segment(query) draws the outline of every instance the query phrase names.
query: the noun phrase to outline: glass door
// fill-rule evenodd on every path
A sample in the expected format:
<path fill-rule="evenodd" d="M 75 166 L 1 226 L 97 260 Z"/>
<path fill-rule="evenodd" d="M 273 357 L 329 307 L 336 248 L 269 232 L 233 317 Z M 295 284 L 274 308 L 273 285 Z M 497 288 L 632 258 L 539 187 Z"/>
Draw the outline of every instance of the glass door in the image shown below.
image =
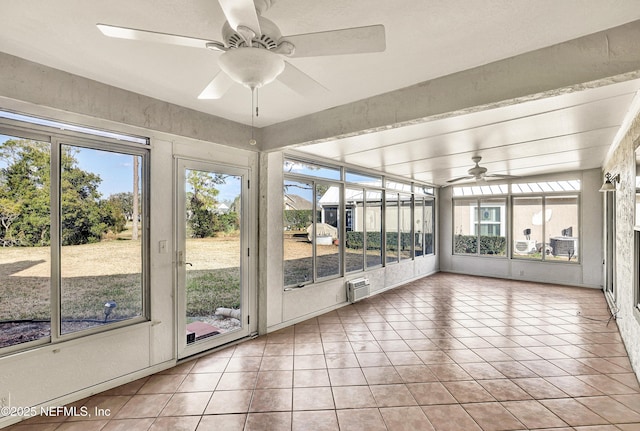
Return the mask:
<path fill-rule="evenodd" d="M 178 282 L 178 357 L 183 358 L 204 351 L 249 335 L 249 312 L 247 281 L 248 254 L 247 239 L 246 203 L 248 170 L 215 165 L 209 163 L 179 159 L 178 164 L 178 211 L 177 220 L 178 232 L 176 258 Z"/>

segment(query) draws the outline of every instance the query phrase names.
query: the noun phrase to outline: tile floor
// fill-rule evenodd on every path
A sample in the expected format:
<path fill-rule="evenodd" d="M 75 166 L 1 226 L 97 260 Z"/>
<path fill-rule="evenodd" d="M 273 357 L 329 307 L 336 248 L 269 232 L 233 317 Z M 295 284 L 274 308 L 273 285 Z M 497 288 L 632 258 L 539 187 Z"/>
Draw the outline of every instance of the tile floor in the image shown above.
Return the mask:
<path fill-rule="evenodd" d="M 170 430 L 174 431 L 231 430 L 467 430 L 589 430 L 593 431 L 640 430 L 640 389 L 614 321 L 607 323 L 609 317 L 602 291 L 440 273 L 285 329 L 179 365 L 174 368 L 83 400 L 74 405 L 110 409 L 111 416 L 88 421 L 73 417 L 35 418 L 9 428 L 13 431 Z"/>

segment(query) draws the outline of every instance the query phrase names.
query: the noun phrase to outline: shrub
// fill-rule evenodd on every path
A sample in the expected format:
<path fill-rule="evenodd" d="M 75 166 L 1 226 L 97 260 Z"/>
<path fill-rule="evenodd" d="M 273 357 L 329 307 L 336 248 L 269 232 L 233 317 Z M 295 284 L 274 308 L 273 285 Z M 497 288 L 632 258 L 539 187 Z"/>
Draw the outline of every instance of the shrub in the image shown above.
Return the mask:
<path fill-rule="evenodd" d="M 488 236 L 480 235 L 480 254 L 485 255 L 504 255 L 506 252 L 506 238 L 498 236 Z M 477 254 L 478 250 L 478 237 L 474 235 L 455 235 L 454 240 L 454 254 Z"/>

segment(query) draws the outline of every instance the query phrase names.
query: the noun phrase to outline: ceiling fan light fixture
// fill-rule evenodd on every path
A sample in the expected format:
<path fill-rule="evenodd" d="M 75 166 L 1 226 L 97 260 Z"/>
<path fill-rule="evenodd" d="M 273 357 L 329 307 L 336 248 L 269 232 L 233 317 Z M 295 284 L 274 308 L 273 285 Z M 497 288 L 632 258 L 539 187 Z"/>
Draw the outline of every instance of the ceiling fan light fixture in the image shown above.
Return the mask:
<path fill-rule="evenodd" d="M 219 66 L 225 73 L 235 81 L 251 89 L 259 88 L 273 81 L 283 72 L 285 65 L 284 60 L 278 55 L 263 49 L 257 48 L 244 47 L 227 51 L 222 54 L 219 59 Z"/>

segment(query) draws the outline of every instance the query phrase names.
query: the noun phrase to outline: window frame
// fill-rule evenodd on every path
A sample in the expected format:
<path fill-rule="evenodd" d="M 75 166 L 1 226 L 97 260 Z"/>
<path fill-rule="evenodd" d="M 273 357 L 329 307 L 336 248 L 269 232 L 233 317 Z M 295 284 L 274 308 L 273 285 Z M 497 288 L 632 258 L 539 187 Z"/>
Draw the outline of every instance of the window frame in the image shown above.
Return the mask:
<path fill-rule="evenodd" d="M 15 114 L 15 117 L 0 115 L 0 134 L 18 138 L 48 143 L 50 150 L 50 173 L 49 210 L 50 236 L 49 255 L 51 266 L 49 274 L 49 284 L 50 334 L 39 339 L 11 345 L 0 348 L 0 357 L 38 347 L 57 344 L 85 336 L 98 334 L 150 321 L 150 201 L 150 163 L 151 151 L 148 138 L 141 138 L 133 135 L 107 131 L 69 124 L 69 129 L 63 128 L 66 123 L 23 114 Z M 141 203 L 140 245 L 141 261 L 141 315 L 128 319 L 61 334 L 61 246 L 60 242 L 61 232 L 61 153 L 63 145 L 106 151 L 141 157 L 140 173 Z M 130 136 L 131 140 L 118 139 Z M 0 110 L 1 113 L 12 112 Z"/>
<path fill-rule="evenodd" d="M 509 257 L 509 213 L 510 201 L 509 196 L 504 194 L 484 195 L 471 196 L 461 195 L 452 198 L 452 216 L 454 228 L 452 232 L 452 255 L 458 256 L 477 257 L 481 257 L 495 259 L 505 259 Z M 483 236 L 481 226 L 483 225 L 482 221 L 481 212 L 483 208 L 499 208 L 500 222 L 491 222 L 485 225 L 493 226 L 497 225 L 500 226 L 501 235 L 489 235 L 487 236 L 505 237 L 505 249 L 504 254 L 497 255 L 481 253 L 480 237 Z M 468 236 L 476 236 L 476 249 L 474 253 L 460 253 L 456 252 L 456 236 L 455 227 L 458 223 L 456 220 L 456 201 L 467 202 L 470 209 L 470 216 L 468 221 L 470 234 Z M 500 200 L 504 203 L 500 206 L 494 201 Z M 502 228 L 504 225 L 504 233 Z"/>
<path fill-rule="evenodd" d="M 550 259 L 546 258 L 546 252 L 543 251 L 540 259 L 533 259 L 519 256 L 514 251 L 513 246 L 511 249 L 510 258 L 518 261 L 529 262 L 539 262 L 546 263 L 580 265 L 582 262 L 582 240 L 582 213 L 581 190 L 576 191 L 539 192 L 523 193 L 518 193 L 512 196 L 510 205 L 512 225 L 510 232 L 512 237 L 510 243 L 513 243 L 515 236 L 513 221 L 514 213 L 514 202 L 519 198 L 541 198 L 542 229 L 543 248 L 550 246 L 547 242 L 547 222 L 544 217 L 547 209 L 547 198 L 572 197 L 576 198 L 578 229 L 578 252 L 577 257 L 571 258 L 574 260 L 564 260 Z"/>
<path fill-rule="evenodd" d="M 361 168 L 353 168 L 349 166 L 333 164 L 318 160 L 291 154 L 283 154 L 283 185 L 288 181 L 302 182 L 313 186 L 313 212 L 316 212 L 316 184 L 321 183 L 337 185 L 341 187 L 339 210 L 339 215 L 341 219 L 339 231 L 339 242 L 341 261 L 340 275 L 317 278 L 315 244 L 313 248 L 313 272 L 314 280 L 299 284 L 285 284 L 286 274 L 284 268 L 285 260 L 283 255 L 283 285 L 285 291 L 310 286 L 316 283 L 355 274 L 376 268 L 386 267 L 390 264 L 412 261 L 425 256 L 432 256 L 436 254 L 435 240 L 437 233 L 437 227 L 435 223 L 437 210 L 435 188 L 425 183 L 414 182 L 406 179 L 399 179 Z M 407 206 L 410 213 L 409 218 L 411 222 L 411 236 L 415 233 L 417 229 L 413 226 L 416 201 L 420 200 L 425 206 L 428 199 L 431 203 L 432 215 L 432 231 L 433 244 L 431 253 L 425 254 L 424 243 L 421 256 L 416 254 L 414 241 L 411 241 L 410 257 L 400 259 L 400 249 L 396 260 L 387 261 L 386 243 L 387 237 L 386 225 L 387 221 L 387 198 L 390 193 L 409 196 L 411 204 Z M 347 232 L 346 219 L 348 209 L 345 195 L 348 189 L 357 189 L 363 191 L 363 201 L 362 210 L 365 214 L 363 224 L 363 268 L 347 270 L 345 244 Z M 367 234 L 370 230 L 366 226 L 366 210 L 371 207 L 368 196 L 370 192 L 380 194 L 380 234 L 381 238 L 380 263 L 369 266 L 367 256 Z M 290 165 L 295 166 L 296 163 L 305 164 L 320 168 L 326 168 L 340 171 L 340 180 L 288 170 L 284 167 Z M 354 182 L 345 180 L 348 175 L 363 176 L 376 182 Z M 398 216 L 397 224 L 398 234 L 400 229 Z M 399 217 L 400 205 L 399 200 L 397 209 Z M 425 214 L 423 206 L 421 214 Z"/>

